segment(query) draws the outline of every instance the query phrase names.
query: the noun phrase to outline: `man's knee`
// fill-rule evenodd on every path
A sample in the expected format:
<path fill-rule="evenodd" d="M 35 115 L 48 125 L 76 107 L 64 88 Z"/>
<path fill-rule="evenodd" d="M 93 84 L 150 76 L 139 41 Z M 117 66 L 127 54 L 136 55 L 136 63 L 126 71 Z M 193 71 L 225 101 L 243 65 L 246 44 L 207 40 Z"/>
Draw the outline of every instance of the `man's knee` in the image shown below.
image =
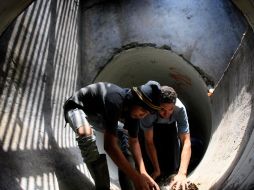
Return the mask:
<path fill-rule="evenodd" d="M 87 125 L 84 125 L 80 127 L 76 130 L 78 136 L 81 137 L 92 136 L 93 134 L 93 130 L 87 122 Z"/>

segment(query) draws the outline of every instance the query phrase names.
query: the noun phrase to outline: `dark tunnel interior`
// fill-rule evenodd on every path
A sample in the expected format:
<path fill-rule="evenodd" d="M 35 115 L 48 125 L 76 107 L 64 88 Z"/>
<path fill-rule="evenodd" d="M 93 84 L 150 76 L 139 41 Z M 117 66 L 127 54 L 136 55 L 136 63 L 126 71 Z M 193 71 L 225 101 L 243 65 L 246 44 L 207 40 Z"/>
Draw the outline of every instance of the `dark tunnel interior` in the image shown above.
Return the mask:
<path fill-rule="evenodd" d="M 115 83 L 121 86 L 128 87 L 135 85 L 139 85 L 149 80 L 155 80 L 159 82 L 163 85 L 167 85 L 173 87 L 178 94 L 179 99 L 183 102 L 186 107 L 190 126 L 192 146 L 192 155 L 189 168 L 189 173 L 194 170 L 202 158 L 209 143 L 211 127 L 211 107 L 209 98 L 207 94 L 208 89 L 200 73 L 189 63 L 172 51 L 148 46 L 149 47 L 137 47 L 126 50 L 114 56 L 103 70 L 99 72 L 95 80 L 95 82 L 105 81 Z M 161 138 L 161 143 L 160 144 L 165 151 L 165 155 L 169 153 L 170 142 L 163 143 Z M 166 130 L 164 132 L 169 135 L 172 132 Z M 167 157 L 161 156 L 161 159 L 166 161 Z M 169 137 L 165 137 L 165 139 L 169 139 Z"/>
<path fill-rule="evenodd" d="M 177 92 L 179 98 L 184 104 L 187 110 L 190 126 L 192 145 L 192 155 L 188 179 L 196 183 L 201 190 L 213 189 L 218 190 L 254 190 L 254 155 L 253 107 L 254 45 L 253 24 L 254 19 L 253 10 L 254 4 L 252 0 L 240 1 L 211 0 L 203 1 L 152 0 L 128 1 L 94 0 L 85 1 L 75 0 L 43 0 L 39 1 L 27 0 L 22 1 L 14 0 L 10 1 L 0 0 L 0 146 L 0 190 L 33 190 L 37 189 L 50 190 L 69 190 L 94 189 L 93 180 L 81 156 L 75 140 L 75 135 L 70 127 L 65 127 L 62 107 L 67 97 L 79 88 L 91 83 L 102 81 L 112 82 L 124 87 L 137 86 L 154 79 L 164 85 L 172 86 Z M 112 187 L 118 190 L 119 184 L 116 164 L 107 156 Z M 97 142 L 99 150 L 103 154 L 103 133 L 97 132 Z M 215 90 L 210 97 L 207 93 L 209 89 Z M 163 149 L 168 149 L 166 141 L 161 154 L 164 155 Z M 173 131 L 163 131 L 167 134 Z"/>

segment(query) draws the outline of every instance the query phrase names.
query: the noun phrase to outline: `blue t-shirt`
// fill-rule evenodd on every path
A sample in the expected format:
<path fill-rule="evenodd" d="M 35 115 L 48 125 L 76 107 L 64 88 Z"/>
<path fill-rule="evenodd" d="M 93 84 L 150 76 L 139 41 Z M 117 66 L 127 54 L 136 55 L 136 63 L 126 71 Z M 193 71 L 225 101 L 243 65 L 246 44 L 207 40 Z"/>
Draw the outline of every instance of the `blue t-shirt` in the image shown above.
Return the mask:
<path fill-rule="evenodd" d="M 158 113 L 148 115 L 143 119 L 140 121 L 140 125 L 141 129 L 145 131 L 151 128 L 152 128 L 155 123 L 166 124 L 170 124 L 174 122 L 176 122 L 178 133 L 189 133 L 189 125 L 188 118 L 187 114 L 186 109 L 182 102 L 177 98 L 174 110 L 170 118 L 165 119 L 160 117 Z"/>

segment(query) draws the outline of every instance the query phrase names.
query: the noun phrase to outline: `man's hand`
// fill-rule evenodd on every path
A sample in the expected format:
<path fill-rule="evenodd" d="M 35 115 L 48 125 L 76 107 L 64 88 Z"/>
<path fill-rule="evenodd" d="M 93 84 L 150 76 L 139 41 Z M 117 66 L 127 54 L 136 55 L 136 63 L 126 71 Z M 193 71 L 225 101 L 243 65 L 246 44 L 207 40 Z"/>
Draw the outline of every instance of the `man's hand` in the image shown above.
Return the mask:
<path fill-rule="evenodd" d="M 133 181 L 135 186 L 135 189 L 140 190 L 160 190 L 160 189 L 156 182 L 147 174 L 141 174 Z"/>
<path fill-rule="evenodd" d="M 181 156 L 180 167 L 177 175 L 175 176 L 174 177 L 169 187 L 175 190 L 179 190 L 181 186 L 182 188 L 182 190 L 184 190 L 188 189 L 187 179 L 186 174 L 187 174 L 187 170 L 189 163 L 191 155 L 191 147 L 190 134 L 188 133 L 181 133 L 180 136 L 181 141 L 183 145 Z"/>
<path fill-rule="evenodd" d="M 185 174 L 178 173 L 173 179 L 169 186 L 169 189 L 179 190 L 180 188 L 181 186 L 182 188 L 182 190 L 187 190 L 188 186 L 187 182 L 187 178 Z"/>

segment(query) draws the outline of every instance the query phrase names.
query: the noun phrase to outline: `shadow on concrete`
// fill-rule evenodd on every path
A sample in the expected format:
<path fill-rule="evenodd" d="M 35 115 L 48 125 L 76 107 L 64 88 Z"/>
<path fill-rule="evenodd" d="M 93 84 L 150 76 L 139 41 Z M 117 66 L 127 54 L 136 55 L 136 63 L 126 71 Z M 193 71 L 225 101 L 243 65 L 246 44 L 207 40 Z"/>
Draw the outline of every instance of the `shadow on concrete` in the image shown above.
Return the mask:
<path fill-rule="evenodd" d="M 56 29 L 58 20 L 60 26 L 64 26 L 68 19 L 74 16 L 75 12 L 70 9 L 72 1 L 59 1 L 53 0 L 51 1 L 37 1 L 30 6 L 28 10 L 24 11 L 17 21 L 12 23 L 4 33 L 0 36 L 1 46 L 0 51 L 1 55 L 0 62 L 1 69 L 0 96 L 5 97 L 0 114 L 1 130 L 2 138 L 0 144 L 0 166 L 1 170 L 0 175 L 0 190 L 16 190 L 23 189 L 20 184 L 28 189 L 33 189 L 29 180 L 35 181 L 36 189 L 51 189 L 48 183 L 36 182 L 39 176 L 46 176 L 44 180 L 48 182 L 53 179 L 51 186 L 57 187 L 61 190 L 70 190 L 93 189 L 94 185 L 77 167 L 80 163 L 73 159 L 70 152 L 72 148 L 60 148 L 54 136 L 53 129 L 57 134 L 59 138 L 59 132 L 65 130 L 59 126 L 51 126 L 57 119 L 52 117 L 54 110 L 52 101 L 53 93 L 53 84 L 56 79 L 65 82 L 63 72 L 71 72 L 67 70 L 56 69 L 55 64 L 57 52 L 57 48 L 65 48 L 69 46 L 66 43 L 72 40 L 71 32 L 66 35 L 65 43 L 60 43 L 63 47 L 57 47 L 56 37 L 66 34 L 65 30 Z M 20 149 L 18 144 L 18 150 L 12 150 L 11 145 L 20 143 L 21 139 L 26 139 L 22 143 L 26 145 L 30 143 L 33 147 Z M 49 148 L 39 148 L 40 145 L 47 141 L 48 137 Z M 44 71 L 43 82 L 44 88 L 41 88 L 41 81 L 40 76 Z M 39 130 L 41 134 L 40 139 L 34 140 Z M 26 104 L 21 105 L 20 100 L 28 99 Z M 57 9 L 58 6 L 62 6 L 62 10 L 61 15 Z M 68 31 L 73 31 L 75 30 L 73 23 Z M 4 143 L 8 144 L 8 149 L 4 148 Z M 11 50 L 9 43 L 13 43 Z M 63 106 L 59 105 L 59 111 Z M 38 45 L 34 49 L 34 44 Z M 26 117 L 28 122 L 24 122 Z M 56 179 L 50 175 L 55 175 Z M 68 53 L 65 57 L 69 58 Z M 40 53 L 37 53 L 37 47 Z M 41 101 L 41 104 L 36 103 Z M 33 121 L 35 117 L 36 122 Z M 42 63 L 46 60 L 45 64 Z"/>

